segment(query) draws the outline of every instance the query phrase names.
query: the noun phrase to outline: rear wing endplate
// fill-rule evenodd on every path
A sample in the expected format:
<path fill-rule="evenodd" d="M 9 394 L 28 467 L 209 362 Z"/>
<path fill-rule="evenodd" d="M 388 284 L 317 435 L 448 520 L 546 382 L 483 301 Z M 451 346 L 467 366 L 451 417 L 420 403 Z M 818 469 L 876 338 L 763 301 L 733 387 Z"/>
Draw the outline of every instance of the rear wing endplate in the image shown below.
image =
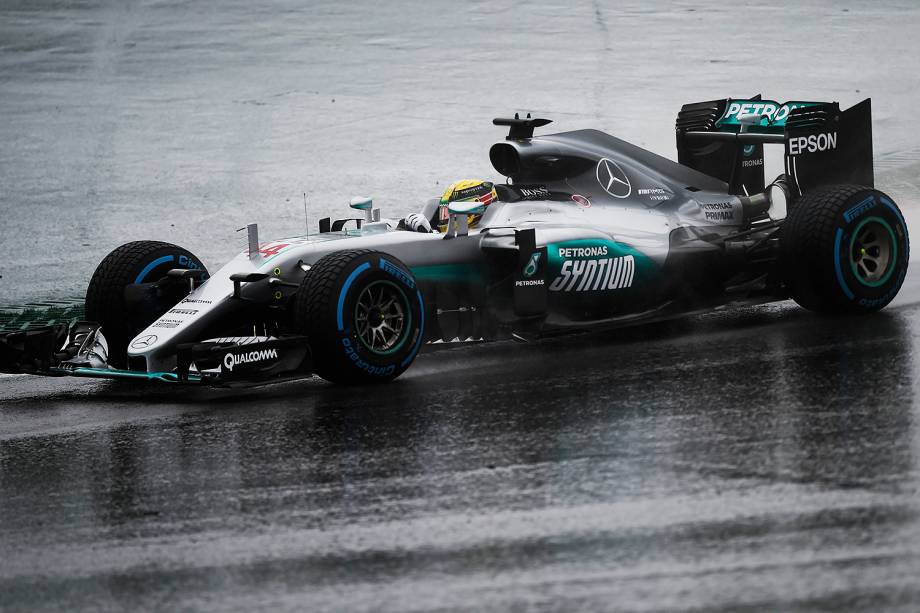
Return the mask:
<path fill-rule="evenodd" d="M 789 184 L 799 195 L 819 185 L 837 183 L 853 183 L 874 187 L 871 117 L 871 99 L 867 99 L 842 112 L 838 103 L 797 101 L 782 103 L 760 99 L 760 95 L 742 100 L 724 99 L 684 105 L 679 113 L 676 124 L 678 159 L 680 163 L 727 182 L 731 193 L 739 195 L 758 193 L 764 189 L 763 144 L 784 144 L 785 170 Z"/>

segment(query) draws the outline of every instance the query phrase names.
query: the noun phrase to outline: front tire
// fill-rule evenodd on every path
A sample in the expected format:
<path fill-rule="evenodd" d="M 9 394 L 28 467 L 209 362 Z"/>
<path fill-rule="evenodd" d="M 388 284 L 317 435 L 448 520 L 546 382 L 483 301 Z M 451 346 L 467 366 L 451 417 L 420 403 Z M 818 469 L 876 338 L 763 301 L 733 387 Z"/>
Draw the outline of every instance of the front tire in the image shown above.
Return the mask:
<path fill-rule="evenodd" d="M 334 383 L 380 383 L 395 379 L 411 365 L 422 342 L 424 329 L 424 307 L 421 293 L 411 272 L 400 260 L 388 254 L 367 250 L 347 250 L 326 255 L 314 264 L 302 281 L 295 302 L 295 321 L 299 330 L 308 336 L 313 355 L 314 371 L 323 378 Z"/>
<path fill-rule="evenodd" d="M 188 289 L 180 285 L 173 286 L 177 290 L 168 292 L 158 291 L 143 309 L 129 309 L 126 299 L 126 288 L 131 285 L 155 282 L 163 278 L 170 269 L 179 268 L 203 270 L 207 278 L 207 270 L 198 258 L 187 250 L 169 243 L 156 241 L 136 241 L 120 246 L 107 255 L 97 267 L 88 286 L 85 303 L 86 319 L 99 323 L 108 345 L 108 364 L 118 368 L 125 368 L 127 360 L 127 345 L 134 337 L 188 294 Z"/>
<path fill-rule="evenodd" d="M 893 200 L 881 191 L 856 185 L 832 185 L 819 188 L 803 196 L 791 210 L 783 227 L 780 261 L 791 296 L 798 304 L 810 310 L 826 313 L 866 313 L 881 309 L 896 296 L 905 278 L 909 257 L 909 236 L 903 216 Z"/>

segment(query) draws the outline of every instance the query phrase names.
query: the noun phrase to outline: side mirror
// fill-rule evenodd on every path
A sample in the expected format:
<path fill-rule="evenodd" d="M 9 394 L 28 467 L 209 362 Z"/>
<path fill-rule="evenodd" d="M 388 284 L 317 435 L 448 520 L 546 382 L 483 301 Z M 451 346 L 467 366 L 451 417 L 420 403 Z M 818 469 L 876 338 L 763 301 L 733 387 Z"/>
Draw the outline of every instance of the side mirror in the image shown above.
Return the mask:
<path fill-rule="evenodd" d="M 482 215 L 485 211 L 485 204 L 478 202 L 468 202 L 456 201 L 448 204 L 448 210 L 449 216 L 448 227 L 446 232 L 444 238 L 448 239 L 460 236 L 467 236 L 469 232 L 468 215 Z"/>
<path fill-rule="evenodd" d="M 372 209 L 372 199 L 369 197 L 356 196 L 351 199 L 349 207 L 355 209 L 364 211 Z"/>
<path fill-rule="evenodd" d="M 483 214 L 485 211 L 485 204 L 478 202 L 466 202 L 456 201 L 448 204 L 448 211 L 450 215 L 472 215 Z"/>
<path fill-rule="evenodd" d="M 372 199 L 370 197 L 355 196 L 351 200 L 349 205 L 351 209 L 364 211 L 365 215 L 365 222 L 371 223 L 370 222 L 374 221 L 374 215 Z"/>

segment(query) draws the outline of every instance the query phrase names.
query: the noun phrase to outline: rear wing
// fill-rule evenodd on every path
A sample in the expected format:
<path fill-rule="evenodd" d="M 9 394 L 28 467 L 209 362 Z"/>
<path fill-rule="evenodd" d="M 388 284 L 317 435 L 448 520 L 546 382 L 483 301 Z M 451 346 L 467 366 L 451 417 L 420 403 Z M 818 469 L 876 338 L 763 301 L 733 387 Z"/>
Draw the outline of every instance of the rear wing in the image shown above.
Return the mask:
<path fill-rule="evenodd" d="M 682 164 L 729 183 L 729 192 L 737 195 L 754 194 L 765 189 L 763 148 L 764 144 L 782 144 L 788 185 L 799 195 L 819 185 L 835 183 L 854 183 L 874 187 L 871 117 L 871 99 L 867 99 L 842 112 L 837 102 L 790 101 L 783 103 L 761 99 L 760 95 L 746 99 L 724 99 L 684 105 L 678 115 L 676 126 L 678 161 Z"/>

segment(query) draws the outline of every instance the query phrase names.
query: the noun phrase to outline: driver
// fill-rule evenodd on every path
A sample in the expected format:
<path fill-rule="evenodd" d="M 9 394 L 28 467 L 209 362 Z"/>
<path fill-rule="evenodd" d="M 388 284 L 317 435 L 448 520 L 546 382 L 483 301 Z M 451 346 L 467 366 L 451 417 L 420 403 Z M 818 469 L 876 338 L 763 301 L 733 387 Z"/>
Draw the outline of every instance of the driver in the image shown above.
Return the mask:
<path fill-rule="evenodd" d="M 454 182 L 443 193 L 434 212 L 430 218 L 423 212 L 411 214 L 399 222 L 398 229 L 422 232 L 446 232 L 449 220 L 448 207 L 449 203 L 458 201 L 465 202 L 479 202 L 487 206 L 499 199 L 493 183 L 478 179 L 468 179 Z M 479 222 L 482 215 L 468 215 L 468 223 L 470 228 L 474 228 Z"/>

